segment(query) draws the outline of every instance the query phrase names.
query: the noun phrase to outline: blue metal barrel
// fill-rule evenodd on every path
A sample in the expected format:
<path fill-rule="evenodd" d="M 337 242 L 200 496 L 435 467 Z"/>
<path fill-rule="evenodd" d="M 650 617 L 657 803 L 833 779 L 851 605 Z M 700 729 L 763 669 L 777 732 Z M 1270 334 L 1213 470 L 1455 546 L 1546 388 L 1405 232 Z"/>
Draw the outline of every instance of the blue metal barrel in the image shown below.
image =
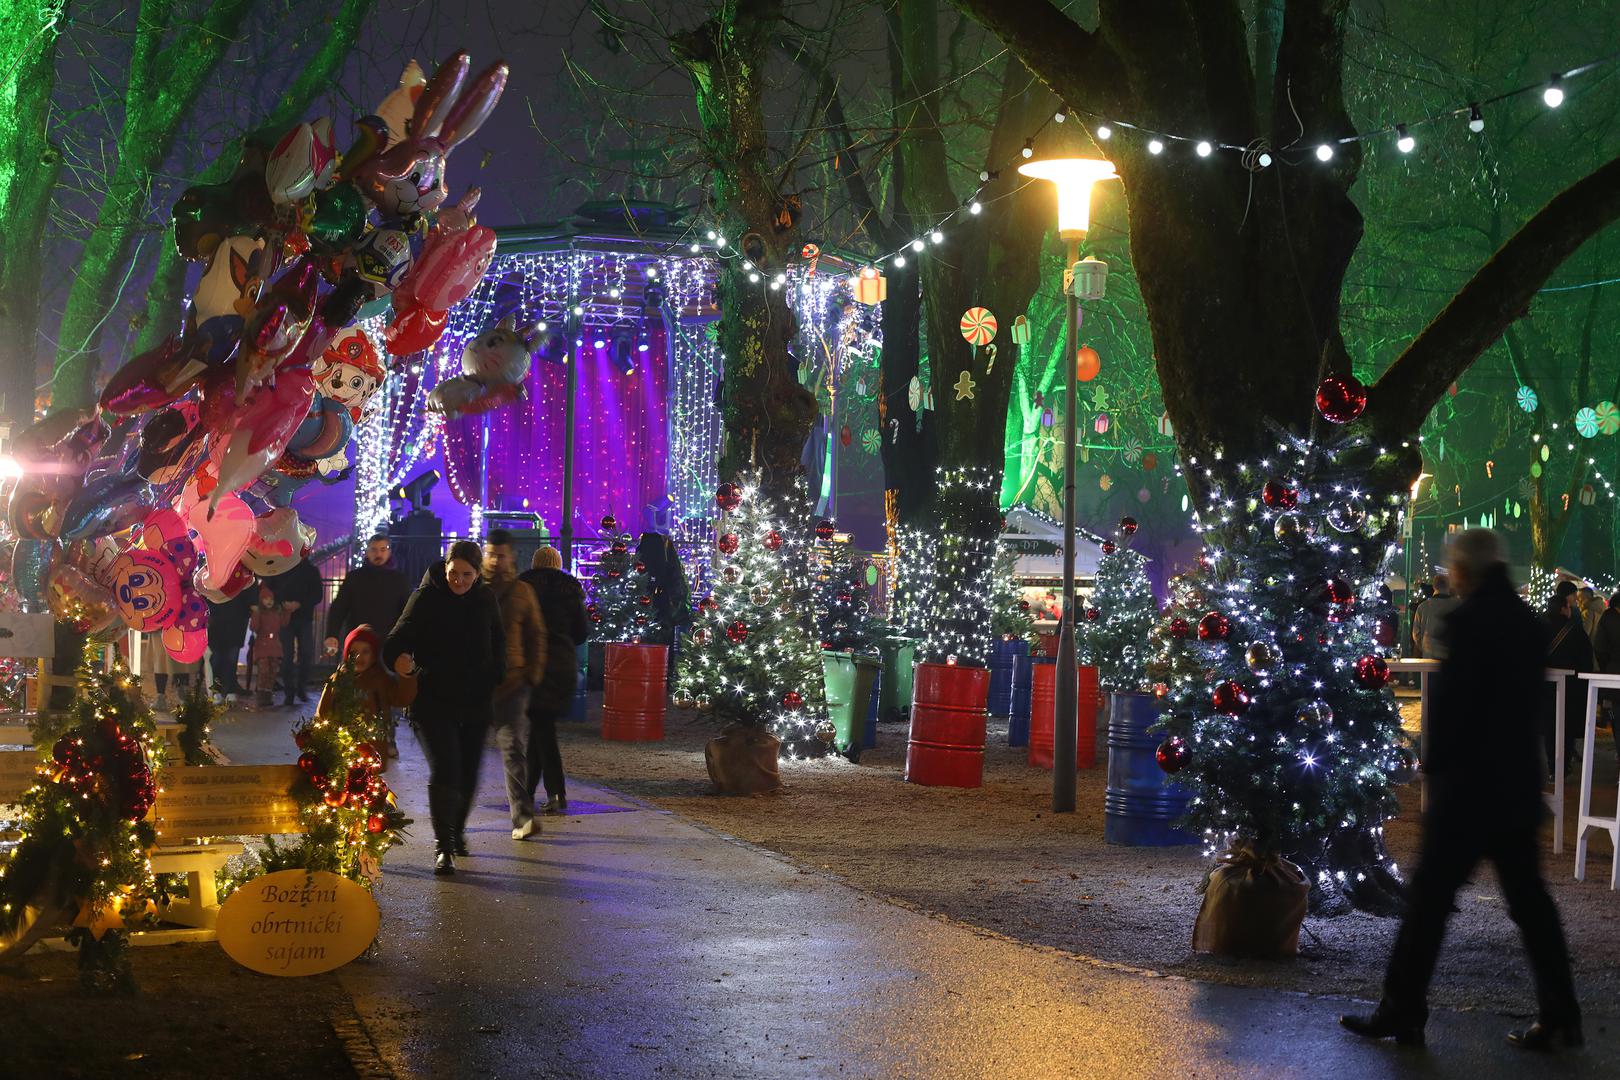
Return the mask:
<path fill-rule="evenodd" d="M 1029 745 L 1031 722 L 1033 679 L 1033 667 L 1039 664 L 1049 665 L 1056 663 L 1053 658 L 1041 656 L 1031 656 L 1027 653 L 1015 656 L 1011 710 L 1009 721 L 1008 743 L 1009 747 L 1020 747 Z"/>
<path fill-rule="evenodd" d="M 1010 716 L 1013 698 L 1016 657 L 1021 654 L 1028 657 L 1028 643 L 1021 639 L 1000 639 L 995 641 L 988 662 L 990 677 L 987 705 L 988 714 L 997 717 Z"/>
<path fill-rule="evenodd" d="M 1173 782 L 1159 767 L 1154 753 L 1163 736 L 1148 730 L 1159 718 L 1157 701 L 1149 694 L 1112 692 L 1109 696 L 1108 763 L 1105 802 L 1105 839 L 1108 843 L 1129 846 L 1169 846 L 1195 843 L 1198 838 L 1174 825 L 1184 815 L 1191 793 Z"/>

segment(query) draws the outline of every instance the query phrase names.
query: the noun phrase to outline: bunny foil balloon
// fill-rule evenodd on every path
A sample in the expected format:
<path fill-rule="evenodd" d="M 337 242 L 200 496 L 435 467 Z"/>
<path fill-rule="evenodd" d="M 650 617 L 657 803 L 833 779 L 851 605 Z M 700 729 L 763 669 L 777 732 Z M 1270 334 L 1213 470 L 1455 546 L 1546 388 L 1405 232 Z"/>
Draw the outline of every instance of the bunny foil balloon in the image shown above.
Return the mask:
<path fill-rule="evenodd" d="M 540 333 L 536 324 L 515 327 L 515 316 L 509 315 L 493 328 L 475 337 L 465 348 L 462 360 L 463 375 L 442 381 L 429 395 L 427 408 L 451 418 L 486 411 L 522 397 L 522 383 L 530 369 L 531 355 L 539 343 Z"/>
<path fill-rule="evenodd" d="M 385 219 L 399 219 L 437 209 L 449 195 L 444 184 L 445 162 L 452 150 L 476 132 L 501 96 L 510 69 L 503 63 L 495 63 L 466 85 L 471 58 L 464 52 L 455 54 L 438 69 L 418 96 L 406 137 L 358 166 L 353 177 L 355 185 Z"/>

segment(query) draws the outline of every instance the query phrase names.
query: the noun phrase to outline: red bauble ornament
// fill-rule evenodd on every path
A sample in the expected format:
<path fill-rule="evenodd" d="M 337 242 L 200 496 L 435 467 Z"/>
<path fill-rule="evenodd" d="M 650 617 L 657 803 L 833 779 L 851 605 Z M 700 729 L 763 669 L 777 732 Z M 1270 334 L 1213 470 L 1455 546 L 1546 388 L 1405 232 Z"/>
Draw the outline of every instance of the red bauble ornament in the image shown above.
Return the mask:
<path fill-rule="evenodd" d="M 369 771 L 365 765 L 351 766 L 347 773 L 345 787 L 350 796 L 357 796 L 365 792 L 369 783 Z"/>
<path fill-rule="evenodd" d="M 310 736 L 307 728 L 296 731 L 294 735 L 294 741 L 296 746 L 301 749 L 307 749 L 310 741 Z"/>
<path fill-rule="evenodd" d="M 1224 641 L 1229 637 L 1231 629 L 1230 621 L 1221 613 L 1213 611 L 1203 615 L 1198 624 L 1198 636 L 1201 641 Z"/>
<path fill-rule="evenodd" d="M 594 622 L 601 622 L 603 618 L 602 614 L 598 611 L 594 611 L 589 614 L 590 619 Z"/>
<path fill-rule="evenodd" d="M 718 609 L 718 602 L 711 596 L 705 596 L 699 601 L 698 605 L 699 611 L 708 612 Z"/>
<path fill-rule="evenodd" d="M 1390 681 L 1391 673 L 1387 663 L 1382 657 L 1375 655 L 1366 655 L 1356 661 L 1356 675 L 1358 683 L 1366 689 L 1377 690 L 1384 688 Z"/>
<path fill-rule="evenodd" d="M 322 799 L 328 807 L 342 808 L 348 802 L 348 793 L 343 787 L 337 787 L 326 791 Z"/>
<path fill-rule="evenodd" d="M 763 544 L 766 550 L 773 552 L 777 551 L 782 547 L 784 540 L 780 532 L 772 530 L 766 534 L 763 540 Z"/>
<path fill-rule="evenodd" d="M 1101 544 L 1101 550 L 1104 555 L 1111 555 L 1117 550 L 1117 546 L 1113 540 L 1104 540 Z"/>
<path fill-rule="evenodd" d="M 1174 639 L 1180 640 L 1188 637 L 1191 631 L 1191 626 L 1188 620 L 1179 616 L 1171 619 L 1168 625 L 1169 635 Z"/>
<path fill-rule="evenodd" d="M 725 533 L 720 536 L 717 542 L 718 550 L 722 553 L 728 555 L 735 554 L 739 548 L 739 540 L 735 533 Z"/>
<path fill-rule="evenodd" d="M 1087 607 L 1084 612 L 1084 618 L 1089 622 L 1095 622 L 1099 620 L 1101 616 L 1100 610 L 1094 607 Z"/>
<path fill-rule="evenodd" d="M 616 531 L 618 523 L 616 519 L 613 515 L 609 514 L 604 516 L 600 522 L 601 531 L 605 533 L 612 533 Z"/>
<path fill-rule="evenodd" d="M 1215 686 L 1211 698 L 1213 707 L 1216 712 L 1226 715 L 1237 716 L 1246 712 L 1250 704 L 1250 698 L 1246 690 L 1240 685 L 1231 681 L 1225 681 Z"/>
<path fill-rule="evenodd" d="M 1319 594 L 1320 602 L 1325 608 L 1325 616 L 1329 622 L 1338 623 L 1350 618 L 1353 613 L 1355 605 L 1355 596 L 1350 586 L 1341 578 L 1335 577 L 1322 582 Z"/>
<path fill-rule="evenodd" d="M 726 483 L 719 486 L 716 493 L 716 503 L 724 511 L 729 512 L 735 510 L 740 504 L 742 500 L 742 491 L 735 483 Z"/>
<path fill-rule="evenodd" d="M 379 767 L 382 763 L 382 756 L 370 742 L 362 742 L 355 745 L 355 752 L 358 759 L 367 766 L 373 768 Z"/>
<path fill-rule="evenodd" d="M 1320 383 L 1315 398 L 1316 408 L 1323 418 L 1334 424 L 1347 424 L 1359 417 L 1367 406 L 1368 390 L 1353 375 L 1329 376 Z"/>
<path fill-rule="evenodd" d="M 306 751 L 300 755 L 297 761 L 298 767 L 307 775 L 313 776 L 318 764 L 318 760 L 315 754 L 311 751 Z"/>
<path fill-rule="evenodd" d="M 386 820 L 385 815 L 374 813 L 367 818 L 367 831 L 372 834 L 380 834 L 386 829 Z"/>
<path fill-rule="evenodd" d="M 642 606 L 646 607 L 652 605 L 652 596 L 645 594 L 638 596 L 638 603 Z"/>
<path fill-rule="evenodd" d="M 1137 531 L 1139 526 L 1137 521 L 1133 517 L 1127 516 L 1122 518 L 1119 524 L 1119 528 L 1121 533 L 1126 536 L 1133 536 Z"/>
<path fill-rule="evenodd" d="M 1155 755 L 1157 763 L 1166 774 L 1175 774 L 1184 767 L 1190 755 L 1186 742 L 1180 737 L 1172 736 L 1167 738 L 1156 748 Z"/>
<path fill-rule="evenodd" d="M 745 622 L 739 620 L 730 624 L 726 629 L 727 640 L 734 644 L 739 644 L 745 641 L 748 635 L 748 628 Z"/>
<path fill-rule="evenodd" d="M 804 702 L 803 695 L 796 691 L 789 691 L 783 695 L 781 702 L 784 708 L 791 710 L 797 710 L 803 707 Z"/>
<path fill-rule="evenodd" d="M 833 520 L 824 518 L 817 522 L 814 529 L 814 532 L 817 539 L 823 541 L 828 541 L 832 539 L 836 532 L 836 525 Z"/>
<path fill-rule="evenodd" d="M 1028 601 L 1021 598 L 1018 602 L 1018 609 L 1022 612 L 1026 612 L 1030 610 L 1030 605 Z"/>
<path fill-rule="evenodd" d="M 736 566 L 729 565 L 724 568 L 722 576 L 727 583 L 734 583 L 740 579 L 740 572 Z"/>
<path fill-rule="evenodd" d="M 646 564 L 638 561 L 634 565 L 634 570 L 639 573 L 646 573 Z"/>
<path fill-rule="evenodd" d="M 1299 501 L 1299 490 L 1277 480 L 1269 480 L 1263 487 L 1261 497 L 1264 504 L 1269 508 L 1281 511 L 1291 511 L 1297 508 Z"/>

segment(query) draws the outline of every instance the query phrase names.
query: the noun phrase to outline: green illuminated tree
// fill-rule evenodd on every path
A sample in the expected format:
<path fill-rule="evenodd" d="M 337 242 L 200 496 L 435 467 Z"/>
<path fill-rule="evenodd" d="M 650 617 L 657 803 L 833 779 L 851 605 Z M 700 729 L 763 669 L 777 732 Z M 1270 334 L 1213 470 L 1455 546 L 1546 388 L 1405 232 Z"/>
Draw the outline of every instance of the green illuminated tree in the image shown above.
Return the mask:
<path fill-rule="evenodd" d="M 6 0 L 0 20 L 0 222 L 4 226 L 5 242 L 0 244 L 0 399 L 0 413 L 20 425 L 32 417 L 36 334 L 40 305 L 40 265 L 51 192 L 61 168 L 61 152 L 50 140 L 48 124 L 65 0 L 47 3 Z"/>

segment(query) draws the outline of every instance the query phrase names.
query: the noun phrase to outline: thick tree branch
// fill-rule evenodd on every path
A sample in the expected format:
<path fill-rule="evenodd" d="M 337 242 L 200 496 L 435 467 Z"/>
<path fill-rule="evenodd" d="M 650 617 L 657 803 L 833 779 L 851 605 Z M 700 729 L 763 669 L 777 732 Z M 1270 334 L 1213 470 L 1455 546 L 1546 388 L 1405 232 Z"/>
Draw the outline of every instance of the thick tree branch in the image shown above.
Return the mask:
<path fill-rule="evenodd" d="M 1128 96 L 1126 74 L 1110 46 L 1097 33 L 1084 30 L 1055 5 L 1045 0 L 1023 0 L 1017 4 L 1001 0 L 951 0 L 952 4 L 980 24 L 1023 60 L 1028 69 L 1070 106 L 1105 115 L 1126 111 Z"/>
<path fill-rule="evenodd" d="M 1619 156 L 1554 197 L 1492 256 L 1383 374 L 1372 391 L 1369 413 L 1379 430 L 1396 435 L 1416 430 L 1447 388 L 1522 314 L 1553 272 L 1590 237 L 1620 217 L 1620 160 Z"/>

